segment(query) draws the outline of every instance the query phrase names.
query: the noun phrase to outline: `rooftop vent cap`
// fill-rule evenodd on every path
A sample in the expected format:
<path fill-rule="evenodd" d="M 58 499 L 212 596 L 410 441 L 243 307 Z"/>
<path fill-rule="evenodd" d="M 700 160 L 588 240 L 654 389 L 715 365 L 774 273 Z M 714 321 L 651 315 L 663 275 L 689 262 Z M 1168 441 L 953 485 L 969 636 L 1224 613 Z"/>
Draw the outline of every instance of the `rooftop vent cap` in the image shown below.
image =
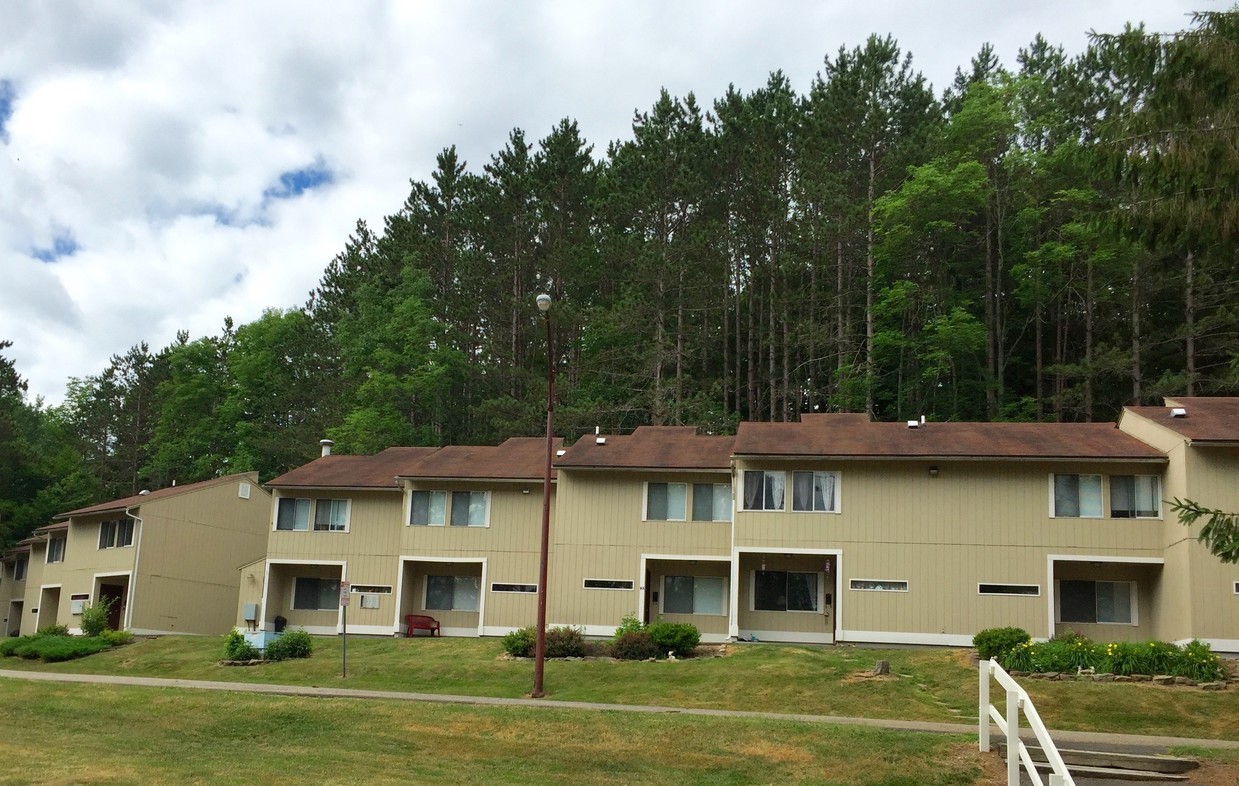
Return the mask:
<path fill-rule="evenodd" d="M 561 457 L 565 455 L 567 450 L 561 449 L 556 451 L 556 455 L 557 457 Z"/>
<path fill-rule="evenodd" d="M 323 457 L 330 456 L 332 452 L 332 446 L 334 445 L 334 441 L 330 439 L 322 439 L 319 443 L 321 447 L 321 454 Z"/>
<path fill-rule="evenodd" d="M 151 493 L 149 489 L 144 489 L 139 492 L 139 495 L 144 496 L 148 495 Z"/>
<path fill-rule="evenodd" d="M 1171 408 L 1170 415 L 1171 418 L 1184 418 L 1187 416 L 1187 412 L 1185 408 L 1179 407 Z"/>
<path fill-rule="evenodd" d="M 601 446 L 606 444 L 606 437 L 598 436 L 594 439 L 596 444 Z"/>
<path fill-rule="evenodd" d="M 909 429 L 917 429 L 921 425 L 920 421 L 916 420 L 909 420 L 905 423 Z"/>

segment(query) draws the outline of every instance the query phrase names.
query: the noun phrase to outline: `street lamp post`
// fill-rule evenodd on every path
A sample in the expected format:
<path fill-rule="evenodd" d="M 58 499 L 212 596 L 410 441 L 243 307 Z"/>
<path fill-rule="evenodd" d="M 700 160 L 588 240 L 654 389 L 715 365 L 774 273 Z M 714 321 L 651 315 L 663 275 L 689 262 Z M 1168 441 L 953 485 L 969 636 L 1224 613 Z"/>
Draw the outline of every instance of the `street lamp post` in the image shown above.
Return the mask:
<path fill-rule="evenodd" d="M 538 595 L 537 632 L 535 654 L 534 683 L 531 698 L 541 698 L 545 695 L 543 687 L 544 682 L 548 564 L 549 544 L 551 479 L 553 448 L 553 410 L 555 369 L 552 330 L 550 315 L 551 297 L 546 293 L 537 295 L 536 303 L 543 316 L 546 327 L 547 370 L 546 442 L 543 487 L 543 500 Z"/>

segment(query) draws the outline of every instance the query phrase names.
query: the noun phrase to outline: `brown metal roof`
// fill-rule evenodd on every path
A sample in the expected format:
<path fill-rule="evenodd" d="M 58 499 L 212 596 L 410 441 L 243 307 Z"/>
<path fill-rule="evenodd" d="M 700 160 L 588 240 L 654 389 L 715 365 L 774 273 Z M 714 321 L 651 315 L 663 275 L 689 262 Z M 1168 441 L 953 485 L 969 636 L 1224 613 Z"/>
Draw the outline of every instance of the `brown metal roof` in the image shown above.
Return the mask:
<path fill-rule="evenodd" d="M 61 520 L 76 516 L 123 511 L 151 501 L 174 496 L 210 486 L 240 480 L 246 480 L 258 484 L 257 473 L 251 472 L 210 479 L 196 483 L 170 487 L 89 506 L 56 515 L 54 519 Z M 48 528 L 38 528 L 36 532 L 44 530 Z"/>
<path fill-rule="evenodd" d="M 502 479 L 534 480 L 543 478 L 545 470 L 546 437 L 517 437 L 509 439 L 498 446 L 446 446 L 409 464 L 399 475 L 404 478 L 448 478 L 493 480 Z M 562 447 L 563 438 L 554 438 L 553 451 Z"/>
<path fill-rule="evenodd" d="M 561 468 L 600 468 L 713 470 L 729 468 L 734 437 L 698 435 L 695 426 L 641 426 L 630 435 L 604 435 L 605 443 L 599 445 L 599 438 L 592 435 L 583 436 L 554 463 Z"/>
<path fill-rule="evenodd" d="M 1162 425 L 1189 439 L 1193 443 L 1239 443 L 1239 397 L 1167 397 L 1165 407 L 1145 406 L 1132 406 L 1124 409 Z M 1171 410 L 1177 407 L 1186 410 L 1186 417 L 1171 417 Z"/>
<path fill-rule="evenodd" d="M 423 458 L 439 451 L 437 447 L 392 447 L 373 455 L 333 455 L 322 457 L 275 478 L 266 484 L 271 487 L 369 488 L 399 490 L 394 478 L 404 474 L 407 468 Z"/>
<path fill-rule="evenodd" d="M 1164 453 L 1119 430 L 1111 423 L 973 423 L 931 422 L 911 429 L 904 423 L 879 423 L 851 415 L 817 414 L 805 416 L 801 423 L 741 423 L 735 442 L 735 454 L 745 456 L 816 456 L 856 458 L 1059 459 L 1165 460 Z"/>

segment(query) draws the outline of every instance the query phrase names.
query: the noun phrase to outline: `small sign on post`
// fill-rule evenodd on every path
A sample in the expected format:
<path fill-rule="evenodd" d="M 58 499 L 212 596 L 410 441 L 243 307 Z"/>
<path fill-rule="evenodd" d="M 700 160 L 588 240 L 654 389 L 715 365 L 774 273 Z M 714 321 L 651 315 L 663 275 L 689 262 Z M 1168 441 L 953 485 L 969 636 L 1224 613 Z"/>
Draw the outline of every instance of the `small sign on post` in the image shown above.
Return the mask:
<path fill-rule="evenodd" d="M 340 581 L 340 593 L 339 602 L 340 606 L 345 608 L 349 606 L 350 588 L 350 582 L 346 581 Z"/>

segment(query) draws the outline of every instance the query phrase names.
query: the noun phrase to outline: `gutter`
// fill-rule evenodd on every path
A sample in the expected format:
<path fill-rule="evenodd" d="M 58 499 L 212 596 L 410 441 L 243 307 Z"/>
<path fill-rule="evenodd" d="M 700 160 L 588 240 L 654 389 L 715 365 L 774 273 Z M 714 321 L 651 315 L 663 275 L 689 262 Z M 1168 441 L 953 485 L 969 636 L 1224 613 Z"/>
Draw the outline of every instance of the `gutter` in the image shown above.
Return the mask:
<path fill-rule="evenodd" d="M 144 520 L 133 511 L 141 506 L 136 506 L 125 509 L 125 515 L 132 518 L 138 522 L 137 540 L 135 544 L 135 555 L 133 569 L 129 583 L 124 626 L 124 630 L 130 630 L 132 626 L 132 618 L 134 606 L 136 586 L 138 579 L 138 570 L 141 551 L 141 545 L 144 528 Z"/>

